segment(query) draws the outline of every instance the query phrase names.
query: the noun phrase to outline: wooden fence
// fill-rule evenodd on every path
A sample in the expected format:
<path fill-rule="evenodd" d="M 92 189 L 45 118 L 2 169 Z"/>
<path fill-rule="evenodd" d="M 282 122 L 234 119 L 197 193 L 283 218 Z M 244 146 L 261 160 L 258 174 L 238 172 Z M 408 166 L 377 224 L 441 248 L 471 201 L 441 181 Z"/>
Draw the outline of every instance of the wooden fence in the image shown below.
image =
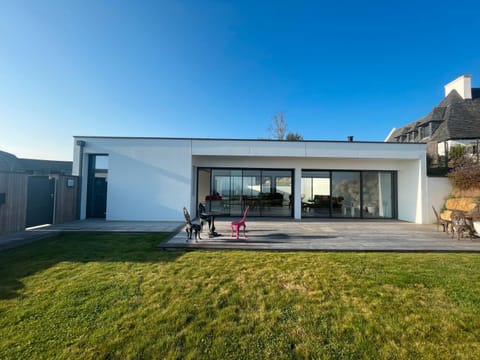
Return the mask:
<path fill-rule="evenodd" d="M 77 218 L 77 211 L 78 177 L 72 176 L 60 176 L 56 178 L 55 199 L 54 222 L 56 224 L 60 224 L 76 220 Z"/>
<path fill-rule="evenodd" d="M 0 235 L 25 230 L 28 197 L 28 174 L 16 173 L 0 172 Z M 78 177 L 74 176 L 56 176 L 55 192 L 54 215 L 54 223 L 59 224 L 72 221 L 78 218 L 77 213 L 77 201 Z"/>
<path fill-rule="evenodd" d="M 0 234 L 9 233 L 24 230 L 25 226 L 26 218 L 27 194 L 28 178 L 26 174 L 0 172 Z"/>

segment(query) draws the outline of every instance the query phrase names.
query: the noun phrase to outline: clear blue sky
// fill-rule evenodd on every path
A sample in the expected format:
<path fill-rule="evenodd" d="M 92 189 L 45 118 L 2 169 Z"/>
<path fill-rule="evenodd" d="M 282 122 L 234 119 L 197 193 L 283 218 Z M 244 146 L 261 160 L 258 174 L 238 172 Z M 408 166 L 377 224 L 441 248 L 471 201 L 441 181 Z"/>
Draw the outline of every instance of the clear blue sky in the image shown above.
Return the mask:
<path fill-rule="evenodd" d="M 398 127 L 426 115 L 443 97 L 443 85 L 462 74 L 472 74 L 473 86 L 480 87 L 480 1 L 461 1 L 452 2 L 430 1 L 192 1 L 13 0 L 0 0 L 0 150 L 11 152 L 20 157 L 72 160 L 73 135 L 241 138 L 269 137 L 267 129 L 276 113 L 283 111 L 290 131 L 298 132 L 308 140 L 344 140 L 350 134 L 360 141 L 382 141 L 393 127 Z"/>

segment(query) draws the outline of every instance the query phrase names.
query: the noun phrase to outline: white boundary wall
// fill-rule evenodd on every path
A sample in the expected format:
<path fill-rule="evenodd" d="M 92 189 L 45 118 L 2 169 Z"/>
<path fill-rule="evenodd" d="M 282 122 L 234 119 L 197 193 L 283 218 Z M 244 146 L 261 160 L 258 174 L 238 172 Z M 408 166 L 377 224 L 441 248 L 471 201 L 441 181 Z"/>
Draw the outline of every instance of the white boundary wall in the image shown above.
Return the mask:
<path fill-rule="evenodd" d="M 437 211 L 440 212 L 447 198 L 451 191 L 452 187 L 449 179 L 445 177 L 427 177 L 428 185 L 427 183 L 428 195 L 428 204 L 429 212 L 427 212 L 427 223 L 433 223 L 436 221 L 435 216 L 433 212 L 432 206 L 434 206 Z"/>
<path fill-rule="evenodd" d="M 87 178 L 87 162 L 89 154 L 107 154 L 109 158 L 108 189 L 107 196 L 107 220 L 183 220 L 182 209 L 185 205 L 195 214 L 196 184 L 197 167 L 233 167 L 295 169 L 294 188 L 294 218 L 300 219 L 301 209 L 300 182 L 302 169 L 383 170 L 398 171 L 398 218 L 405 221 L 421 223 L 430 221 L 427 211 L 426 150 L 424 144 L 398 143 L 294 141 L 194 139 L 91 137 L 90 137 L 75 137 L 75 140 L 83 140 L 85 144 L 83 151 L 83 179 Z M 86 217 L 86 179 L 82 185 L 81 219 Z M 80 147 L 74 146 L 74 174 L 78 174 L 80 167 Z"/>

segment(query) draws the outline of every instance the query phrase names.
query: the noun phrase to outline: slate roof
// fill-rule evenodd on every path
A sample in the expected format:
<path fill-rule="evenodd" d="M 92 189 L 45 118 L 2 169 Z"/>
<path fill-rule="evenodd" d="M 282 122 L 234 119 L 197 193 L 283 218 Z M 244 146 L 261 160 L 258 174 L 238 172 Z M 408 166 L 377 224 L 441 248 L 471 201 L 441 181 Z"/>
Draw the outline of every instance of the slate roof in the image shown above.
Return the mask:
<path fill-rule="evenodd" d="M 0 171 L 9 172 L 17 172 L 38 175 L 50 175 L 54 174 L 71 175 L 72 171 L 72 161 L 66 161 L 44 160 L 18 158 L 14 155 L 8 152 L 0 151 Z"/>
<path fill-rule="evenodd" d="M 9 152 L 0 151 L 0 171 L 11 172 L 24 172 L 24 170 L 18 159 L 15 155 L 8 153 Z"/>
<path fill-rule="evenodd" d="M 41 175 L 61 174 L 62 175 L 72 175 L 72 161 L 66 161 L 46 160 L 28 159 L 20 158 L 19 161 L 26 172 L 30 174 Z"/>
<path fill-rule="evenodd" d="M 438 125 L 431 136 L 418 140 L 419 142 L 436 141 L 440 142 L 452 139 L 473 139 L 480 138 L 480 88 L 472 88 L 472 99 L 464 99 L 454 90 L 449 93 L 428 115 L 401 128 L 394 130 L 386 140 L 390 142 L 395 141 L 397 137 L 407 134 L 429 123 L 433 123 Z"/>

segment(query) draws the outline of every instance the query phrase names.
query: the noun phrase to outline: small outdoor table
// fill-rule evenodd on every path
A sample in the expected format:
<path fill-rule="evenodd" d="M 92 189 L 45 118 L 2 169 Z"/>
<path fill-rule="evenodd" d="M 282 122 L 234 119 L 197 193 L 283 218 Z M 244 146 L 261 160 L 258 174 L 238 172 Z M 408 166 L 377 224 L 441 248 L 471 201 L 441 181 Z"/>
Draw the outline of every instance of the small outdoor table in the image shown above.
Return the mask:
<path fill-rule="evenodd" d="M 212 237 L 220 236 L 220 234 L 216 233 L 215 228 L 215 220 L 216 216 L 220 216 L 225 214 L 222 212 L 210 211 L 212 212 L 204 212 L 200 214 L 200 217 L 206 220 L 206 219 L 210 219 L 209 224 L 209 238 L 214 238 Z"/>

